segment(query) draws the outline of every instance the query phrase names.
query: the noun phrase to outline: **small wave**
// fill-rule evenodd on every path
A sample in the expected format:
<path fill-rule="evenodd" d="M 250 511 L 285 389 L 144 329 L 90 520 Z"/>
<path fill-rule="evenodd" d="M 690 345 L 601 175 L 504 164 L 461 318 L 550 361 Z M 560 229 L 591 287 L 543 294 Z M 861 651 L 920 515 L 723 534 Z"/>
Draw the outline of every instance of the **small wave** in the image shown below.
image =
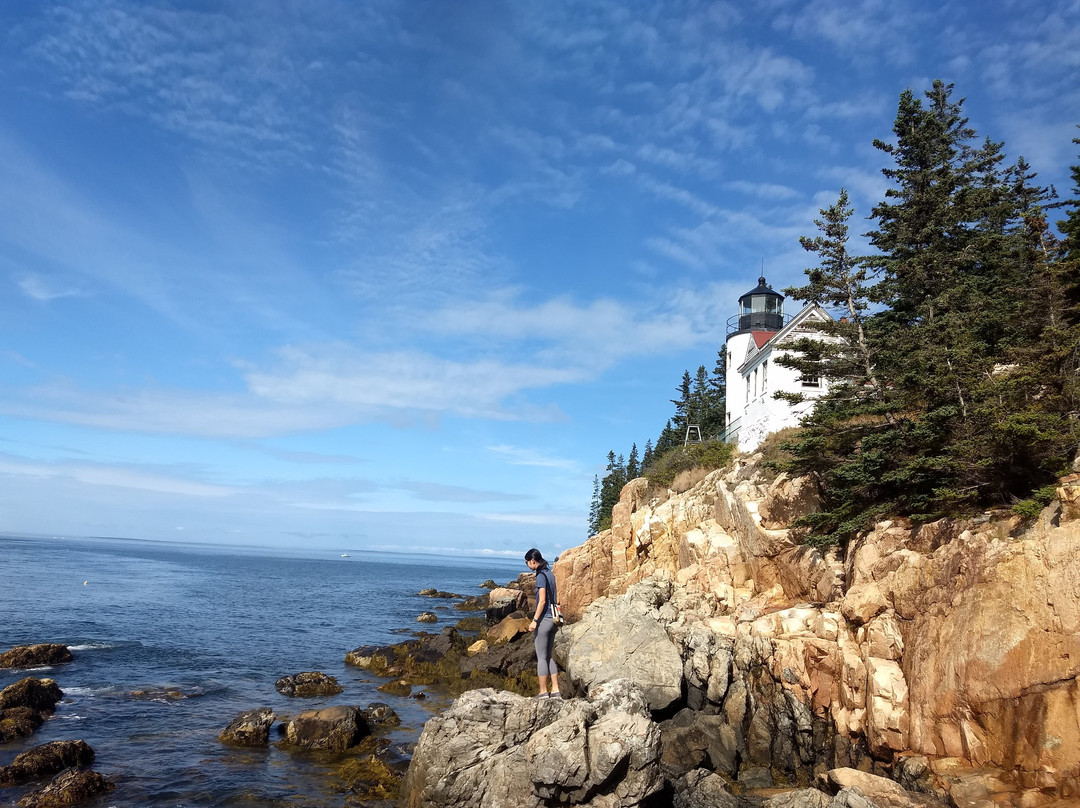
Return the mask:
<path fill-rule="evenodd" d="M 79 651 L 106 650 L 118 648 L 116 644 L 101 642 L 92 642 L 76 645 L 68 645 L 69 650 L 74 652 Z"/>
<path fill-rule="evenodd" d="M 92 697 L 102 694 L 116 691 L 115 686 L 109 685 L 104 686 L 66 686 L 62 688 L 65 696 L 69 696 L 81 697 L 79 696 Z"/>
<path fill-rule="evenodd" d="M 33 666 L 18 668 L 13 668 L 12 670 L 17 673 L 36 672 L 44 672 L 53 670 L 55 666 L 49 665 L 41 665 L 39 666 Z"/>

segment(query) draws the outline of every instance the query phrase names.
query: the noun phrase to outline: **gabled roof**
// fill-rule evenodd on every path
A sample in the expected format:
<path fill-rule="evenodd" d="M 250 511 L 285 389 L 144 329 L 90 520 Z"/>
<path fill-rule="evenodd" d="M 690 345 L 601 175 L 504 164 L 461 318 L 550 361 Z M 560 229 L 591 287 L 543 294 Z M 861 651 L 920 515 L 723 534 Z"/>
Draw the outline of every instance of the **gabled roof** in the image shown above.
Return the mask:
<path fill-rule="evenodd" d="M 777 332 L 765 331 L 753 331 L 751 334 L 758 349 L 762 348 Z"/>
<path fill-rule="evenodd" d="M 814 320 L 822 322 L 834 319 L 821 306 L 811 303 L 806 306 L 789 321 L 783 328 L 776 332 L 768 332 L 758 331 L 752 332 L 753 344 L 749 345 L 745 360 L 738 367 L 739 372 L 743 372 L 753 359 L 764 352 L 769 351 L 793 332 L 809 320 Z"/>

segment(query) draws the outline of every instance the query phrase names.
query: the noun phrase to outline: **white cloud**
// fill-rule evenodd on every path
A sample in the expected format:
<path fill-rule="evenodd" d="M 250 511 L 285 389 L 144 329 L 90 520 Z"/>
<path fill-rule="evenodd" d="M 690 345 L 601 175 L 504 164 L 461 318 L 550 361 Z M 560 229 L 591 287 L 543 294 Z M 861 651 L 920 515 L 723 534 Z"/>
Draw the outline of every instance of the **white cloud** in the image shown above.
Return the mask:
<path fill-rule="evenodd" d="M 0 455 L 0 473 L 40 479 L 49 478 L 59 478 L 94 486 L 105 486 L 139 492 L 148 492 L 198 498 L 218 498 L 232 496 L 238 493 L 237 489 L 218 485 L 214 485 L 129 467 L 100 464 L 40 463 Z"/>
<path fill-rule="evenodd" d="M 32 299 L 44 302 L 67 297 L 76 297 L 83 296 L 85 292 L 74 286 L 59 286 L 51 279 L 37 274 L 25 275 L 16 282 L 23 293 Z"/>
<path fill-rule="evenodd" d="M 579 466 L 576 461 L 564 458 L 547 456 L 533 449 L 502 444 L 487 447 L 487 450 L 505 459 L 511 465 L 529 466 L 545 468 L 561 469 L 567 471 L 575 472 L 579 470 Z"/>

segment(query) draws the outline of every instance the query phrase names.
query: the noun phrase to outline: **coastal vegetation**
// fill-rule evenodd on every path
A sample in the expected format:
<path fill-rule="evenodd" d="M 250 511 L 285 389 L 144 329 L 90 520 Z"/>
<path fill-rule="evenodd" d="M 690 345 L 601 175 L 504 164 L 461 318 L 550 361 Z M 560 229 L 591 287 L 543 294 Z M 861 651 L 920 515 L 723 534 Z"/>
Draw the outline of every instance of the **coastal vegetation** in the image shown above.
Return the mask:
<path fill-rule="evenodd" d="M 801 518 L 809 544 L 842 543 L 883 516 L 906 516 L 917 522 L 967 514 L 988 507 L 1012 507 L 1030 517 L 1046 505 L 1048 486 L 1068 471 L 1080 441 L 1080 205 L 1076 198 L 1057 202 L 1055 189 L 1041 186 L 1023 157 L 1007 166 L 1002 143 L 977 138 L 949 84 L 937 81 L 920 98 L 908 90 L 900 96 L 892 143 L 873 143 L 892 163 L 882 171 L 892 184 L 868 216 L 875 226 L 866 235 L 874 253 L 853 255 L 847 229 L 854 212 L 844 190 L 817 222 L 819 236 L 800 241 L 820 262 L 806 271 L 807 284 L 784 291 L 796 300 L 819 303 L 840 315 L 824 328 L 832 341 L 801 340 L 782 364 L 830 380 L 830 390 L 783 448 L 788 457 L 778 465 L 795 474 L 814 473 L 822 484 L 822 511 Z M 1050 227 L 1050 212 L 1064 209 L 1057 236 Z M 1080 196 L 1080 167 L 1072 167 L 1075 196 Z"/>
<path fill-rule="evenodd" d="M 644 475 L 656 489 L 665 490 L 674 486 L 679 475 L 698 470 L 711 470 L 723 467 L 731 457 L 733 449 L 724 442 L 725 417 L 725 354 L 720 350 L 711 374 L 702 364 L 693 376 L 686 370 L 677 389 L 678 397 L 671 400 L 675 411 L 660 431 L 655 443 L 650 439 L 646 441 L 644 453 L 639 457 L 636 443 L 632 444 L 627 459 L 609 450 L 605 477 L 595 476 L 588 523 L 588 536 L 610 528 L 612 508 L 617 504 L 622 487 L 631 480 Z"/>
<path fill-rule="evenodd" d="M 1003 143 L 976 134 L 950 84 L 937 80 L 921 96 L 910 90 L 901 93 L 891 142 L 873 141 L 888 162 L 882 173 L 890 182 L 883 199 L 869 210 L 866 254 L 857 254 L 848 232 L 855 210 L 844 189 L 815 222 L 819 234 L 799 241 L 818 262 L 806 270 L 806 284 L 783 290 L 791 299 L 823 306 L 836 317 L 821 327 L 828 340 L 799 338 L 779 364 L 827 380 L 829 391 L 800 426 L 770 446 L 770 466 L 795 475 L 814 474 L 822 491 L 822 508 L 798 520 L 807 544 L 842 544 L 884 516 L 905 516 L 918 523 L 999 506 L 1031 518 L 1052 498 L 1053 482 L 1068 471 L 1080 444 L 1080 164 L 1071 167 L 1072 195 L 1062 201 L 1053 187 L 1039 186 L 1035 172 L 1022 156 L 1007 164 Z M 610 452 L 605 477 L 594 479 L 589 535 L 611 526 L 611 511 L 625 482 L 643 475 L 659 488 L 672 485 L 681 471 L 723 467 L 733 452 L 724 448 L 724 351 L 712 372 L 684 373 L 673 415 L 638 464 L 635 443 L 628 461 Z M 700 424 L 702 444 L 687 442 L 689 424 Z M 800 395 L 777 393 L 794 404 Z"/>

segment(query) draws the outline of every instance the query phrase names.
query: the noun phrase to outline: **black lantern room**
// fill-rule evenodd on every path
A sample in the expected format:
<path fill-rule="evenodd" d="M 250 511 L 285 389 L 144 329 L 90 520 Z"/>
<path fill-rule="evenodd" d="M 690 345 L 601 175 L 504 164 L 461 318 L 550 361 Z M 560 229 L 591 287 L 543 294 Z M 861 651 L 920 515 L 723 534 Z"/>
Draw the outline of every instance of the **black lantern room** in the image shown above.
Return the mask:
<path fill-rule="evenodd" d="M 783 304 L 784 296 L 767 285 L 765 277 L 760 276 L 756 287 L 739 298 L 739 313 L 737 317 L 737 329 L 731 330 L 730 326 L 735 324 L 729 321 L 729 335 L 733 333 L 748 331 L 778 331 L 784 326 Z"/>

